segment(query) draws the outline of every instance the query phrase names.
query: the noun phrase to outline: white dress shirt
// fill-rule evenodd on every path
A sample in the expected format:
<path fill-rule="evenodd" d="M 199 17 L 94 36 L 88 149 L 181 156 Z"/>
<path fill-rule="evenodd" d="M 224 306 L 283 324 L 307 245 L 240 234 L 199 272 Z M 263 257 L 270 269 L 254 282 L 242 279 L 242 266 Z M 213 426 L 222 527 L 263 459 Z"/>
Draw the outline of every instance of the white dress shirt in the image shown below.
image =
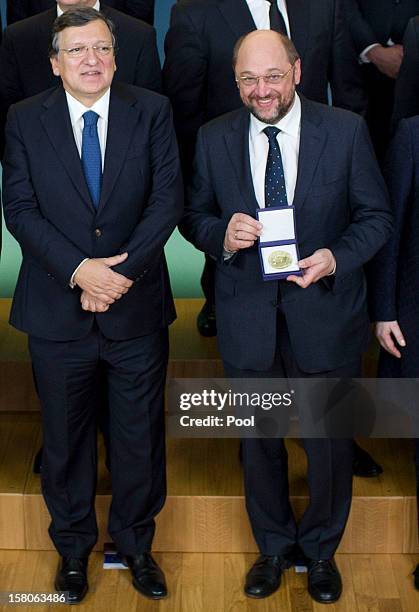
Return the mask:
<path fill-rule="evenodd" d="M 60 8 L 58 4 L 59 0 L 57 0 L 57 15 L 58 17 L 62 15 L 63 13 L 62 9 Z M 99 0 L 97 0 L 95 4 L 92 8 L 99 11 L 100 9 L 100 4 Z"/>
<path fill-rule="evenodd" d="M 287 114 L 275 125 L 280 131 L 277 136 L 282 158 L 288 204 L 292 206 L 297 179 L 301 124 L 301 101 L 296 93 L 293 104 Z M 269 146 L 268 138 L 263 130 L 268 126 L 251 114 L 249 132 L 249 150 L 252 179 L 257 202 L 261 208 L 265 208 L 265 177 Z"/>
<path fill-rule="evenodd" d="M 82 136 L 84 124 L 83 114 L 89 110 L 96 112 L 99 116 L 97 125 L 99 142 L 101 151 L 102 165 L 102 171 L 103 173 L 106 145 L 110 95 L 110 89 L 108 89 L 103 96 L 90 107 L 86 107 L 66 91 L 66 95 L 70 118 L 76 145 L 80 158 L 82 153 Z M 74 278 L 76 273 L 83 264 L 89 258 L 84 258 L 74 271 L 69 282 L 71 288 L 75 287 Z"/>
<path fill-rule="evenodd" d="M 269 13 L 270 3 L 266 0 L 246 0 L 253 19 L 258 30 L 263 29 L 270 29 Z M 284 20 L 286 27 L 288 36 L 290 37 L 290 28 L 286 4 L 286 0 L 277 0 L 278 8 Z"/>
<path fill-rule="evenodd" d="M 97 124 L 99 142 L 101 151 L 102 165 L 103 172 L 106 146 L 108 123 L 110 92 L 109 88 L 105 94 L 90 107 L 85 106 L 66 91 L 67 102 L 74 136 L 79 155 L 81 158 L 82 148 L 82 136 L 84 124 L 83 114 L 88 111 L 95 111 L 99 116 Z"/>

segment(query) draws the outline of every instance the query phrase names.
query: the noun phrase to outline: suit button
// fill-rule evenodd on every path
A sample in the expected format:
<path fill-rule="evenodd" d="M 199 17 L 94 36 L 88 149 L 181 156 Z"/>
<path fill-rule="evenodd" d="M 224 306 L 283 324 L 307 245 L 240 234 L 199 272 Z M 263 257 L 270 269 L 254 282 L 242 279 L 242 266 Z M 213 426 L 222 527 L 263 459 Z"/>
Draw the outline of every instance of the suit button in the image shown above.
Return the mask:
<path fill-rule="evenodd" d="M 96 228 L 94 232 L 95 236 L 99 238 L 100 237 L 102 236 L 102 232 L 101 229 L 97 228 Z"/>

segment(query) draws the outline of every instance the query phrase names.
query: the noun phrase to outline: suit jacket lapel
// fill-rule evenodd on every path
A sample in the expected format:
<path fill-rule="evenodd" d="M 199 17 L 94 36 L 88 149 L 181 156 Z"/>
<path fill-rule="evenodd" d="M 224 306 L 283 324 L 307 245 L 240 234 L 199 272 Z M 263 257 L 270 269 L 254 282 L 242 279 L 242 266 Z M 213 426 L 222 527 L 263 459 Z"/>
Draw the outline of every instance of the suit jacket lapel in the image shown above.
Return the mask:
<path fill-rule="evenodd" d="M 135 105 L 137 100 L 127 92 L 121 91 L 116 82 L 111 89 L 107 138 L 106 147 L 104 169 L 101 193 L 99 205 L 99 211 L 104 207 L 111 194 L 116 181 L 120 173 L 124 163 L 127 151 L 134 133 L 134 129 L 139 117 L 140 111 Z"/>
<path fill-rule="evenodd" d="M 224 134 L 228 155 L 234 168 L 237 182 L 244 202 L 253 217 L 256 210 L 259 206 L 256 198 L 252 179 L 250 162 L 249 147 L 249 112 L 245 109 L 241 109 L 234 117 L 231 124 L 231 129 Z"/>
<path fill-rule="evenodd" d="M 305 201 L 317 167 L 327 140 L 326 131 L 320 127 L 322 122 L 320 116 L 316 113 L 314 105 L 300 95 L 301 101 L 301 128 L 297 179 L 293 205 L 300 210 Z"/>
<path fill-rule="evenodd" d="M 287 0 L 287 10 L 290 26 L 290 30 L 291 38 L 302 60 L 303 67 L 304 69 L 304 60 L 303 60 L 309 38 L 311 2 L 306 0 Z"/>
<path fill-rule="evenodd" d="M 254 23 L 251 13 L 245 0 L 225 0 L 220 2 L 218 6 L 219 10 L 229 26 L 236 36 L 238 38 L 247 33 L 256 29 L 255 21 Z"/>
<path fill-rule="evenodd" d="M 41 121 L 48 136 L 71 181 L 83 200 L 91 209 L 94 213 L 94 209 L 84 175 L 72 128 L 64 89 L 60 87 L 53 91 L 51 95 L 44 104 L 46 110 L 41 116 Z"/>

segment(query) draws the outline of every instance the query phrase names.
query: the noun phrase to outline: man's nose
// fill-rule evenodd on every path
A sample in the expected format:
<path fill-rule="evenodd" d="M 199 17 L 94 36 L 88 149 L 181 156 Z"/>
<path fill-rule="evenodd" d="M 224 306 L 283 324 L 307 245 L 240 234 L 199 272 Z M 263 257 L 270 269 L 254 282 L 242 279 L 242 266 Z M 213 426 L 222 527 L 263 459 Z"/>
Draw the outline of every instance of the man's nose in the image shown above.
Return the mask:
<path fill-rule="evenodd" d="M 88 47 L 87 50 L 84 60 L 86 62 L 92 65 L 96 64 L 98 60 L 96 53 L 96 51 L 92 48 L 94 47 Z"/>
<path fill-rule="evenodd" d="M 259 77 L 257 85 L 255 91 L 259 97 L 265 97 L 269 94 L 271 90 L 270 85 L 265 82 L 263 78 L 264 77 Z"/>

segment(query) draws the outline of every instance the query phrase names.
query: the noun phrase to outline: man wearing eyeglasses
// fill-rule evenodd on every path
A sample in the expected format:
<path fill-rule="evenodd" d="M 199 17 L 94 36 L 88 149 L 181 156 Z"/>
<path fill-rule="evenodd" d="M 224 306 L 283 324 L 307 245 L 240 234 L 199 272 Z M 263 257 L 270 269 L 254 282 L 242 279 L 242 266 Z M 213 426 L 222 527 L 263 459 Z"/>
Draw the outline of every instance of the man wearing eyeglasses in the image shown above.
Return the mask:
<path fill-rule="evenodd" d="M 181 0 L 172 9 L 171 24 L 165 40 L 166 57 L 163 69 L 163 83 L 165 92 L 171 99 L 185 182 L 191 177 L 197 131 L 204 123 L 229 111 L 239 108 L 241 103 L 231 66 L 231 58 L 235 42 L 242 35 L 256 29 L 271 29 L 287 35 L 293 40 L 305 68 L 297 89 L 309 99 L 324 103 L 328 102 L 328 82 L 330 85 L 333 105 L 361 113 L 367 108 L 355 51 L 345 22 L 343 0 L 273 0 Z M 206 300 L 197 320 L 198 329 L 203 336 L 217 335 L 214 296 L 214 282 L 215 264 L 207 255 L 200 283 Z M 354 475 L 365 477 L 377 477 L 382 471 L 381 466 L 358 444 L 354 442 Z"/>
<path fill-rule="evenodd" d="M 326 103 L 328 98 L 328 82 L 331 86 L 333 104 L 361 113 L 365 106 L 354 50 L 344 25 L 342 0 L 270 0 L 180 0 L 172 9 L 170 27 L 165 40 L 165 61 L 163 69 L 163 79 L 165 91 L 172 103 L 185 181 L 190 177 L 197 131 L 205 122 L 241 106 L 231 67 L 231 58 L 234 45 L 239 37 L 255 29 L 273 29 L 291 37 L 306 67 L 306 71 L 299 86 L 301 92 L 311 99 Z M 204 307 L 197 320 L 198 330 L 203 336 L 216 336 L 216 325 L 214 307 L 214 265 L 207 257 L 201 283 L 206 300 Z"/>
<path fill-rule="evenodd" d="M 368 344 L 369 327 L 363 266 L 388 239 L 392 220 L 386 189 L 374 156 L 365 123 L 360 116 L 310 101 L 295 92 L 301 78 L 301 62 L 292 41 L 278 33 L 267 30 L 250 33 L 236 43 L 233 65 L 243 107 L 206 124 L 198 133 L 193 179 L 188 192 L 186 210 L 180 228 L 186 238 L 216 261 L 216 298 L 219 347 L 228 378 L 350 378 L 360 376 L 362 352 Z M 297 526 L 289 501 L 286 450 L 282 439 L 246 439 L 242 440 L 246 505 L 253 532 L 261 554 L 246 577 L 245 592 L 249 597 L 262 598 L 274 592 L 280 585 L 282 571 L 289 566 L 296 544 L 307 558 L 309 592 L 318 603 L 330 603 L 339 599 L 343 585 L 333 557 L 342 536 L 350 509 L 352 480 L 352 441 L 343 439 L 305 439 L 303 443 L 308 460 L 309 505 Z M 294 205 L 302 276 L 290 275 L 284 280 L 263 280 L 257 244 L 263 226 L 255 219 L 256 208 L 280 205 Z"/>
<path fill-rule="evenodd" d="M 116 69 L 113 24 L 101 13 L 90 8 L 68 10 L 55 21 L 50 55 L 53 72 L 62 79 L 62 85 L 12 106 L 8 116 L 4 165 L 4 210 L 7 227 L 22 247 L 23 259 L 12 307 L 11 324 L 27 333 L 41 403 L 44 447 L 41 489 L 52 519 L 49 532 L 61 560 L 55 583 L 56 590 L 68 593 L 69 603 L 80 603 L 87 591 L 87 563 L 98 536 L 94 505 L 96 478 L 96 420 L 94 399 L 99 363 L 105 374 L 109 402 L 112 479 L 112 497 L 108 530 L 120 553 L 125 556 L 131 569 L 135 589 L 155 600 L 167 595 L 164 575 L 150 554 L 155 527 L 154 518 L 164 505 L 166 490 L 164 456 L 164 388 L 168 354 L 168 325 L 176 318 L 163 247 L 182 214 L 183 187 L 169 100 L 148 90 L 112 81 Z"/>
<path fill-rule="evenodd" d="M 0 49 L 0 158 L 4 145 L 3 141 L 5 120 L 9 106 L 27 97 L 34 95 L 58 84 L 50 68 L 48 57 L 48 50 L 52 26 L 56 17 L 75 5 L 74 0 L 57 0 L 55 6 L 39 14 L 12 25 L 5 30 L 3 43 Z M 156 91 L 161 91 L 161 73 L 159 57 L 157 51 L 155 30 L 147 24 L 112 8 L 101 4 L 98 0 L 78 0 L 77 5 L 103 10 L 104 14 L 114 22 L 120 46 L 117 51 L 118 69 L 115 75 L 116 80 L 147 88 Z"/>

